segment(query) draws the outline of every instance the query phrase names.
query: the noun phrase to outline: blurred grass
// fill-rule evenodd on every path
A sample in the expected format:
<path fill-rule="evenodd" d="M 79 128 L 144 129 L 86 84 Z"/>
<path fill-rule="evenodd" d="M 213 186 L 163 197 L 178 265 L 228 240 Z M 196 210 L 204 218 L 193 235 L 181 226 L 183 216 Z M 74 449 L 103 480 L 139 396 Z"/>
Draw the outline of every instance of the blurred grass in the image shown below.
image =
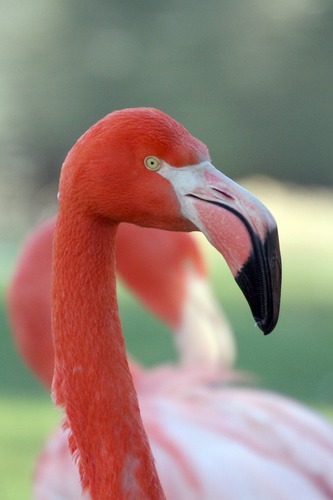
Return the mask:
<path fill-rule="evenodd" d="M 0 499 L 5 500 L 23 500 L 31 498 L 31 483 L 36 454 L 41 448 L 46 436 L 59 420 L 59 413 L 54 410 L 50 399 L 29 397 L 10 397 L 1 396 L 0 401 L 1 408 L 0 417 Z"/>
<path fill-rule="evenodd" d="M 330 415 L 332 411 L 333 375 L 332 350 L 332 327 L 333 267 L 331 263 L 333 252 L 333 193 L 329 191 L 288 187 L 262 179 L 249 180 L 243 183 L 264 201 L 275 215 L 279 224 L 283 262 L 283 289 L 280 320 L 276 329 L 271 335 L 264 337 L 254 325 L 248 307 L 221 257 L 198 235 L 207 256 L 214 289 L 231 321 L 237 338 L 238 352 L 237 367 L 255 374 L 260 385 L 289 395 L 322 408 Z M 29 498 L 31 472 L 36 455 L 44 439 L 60 416 L 54 411 L 48 394 L 30 374 L 19 358 L 12 343 L 6 318 L 4 304 L 0 301 L 0 327 L 1 335 L 0 370 L 0 500 L 18 500 Z M 167 328 L 141 308 L 131 296 L 119 285 L 120 308 L 128 349 L 132 355 L 148 365 L 176 358 L 175 353 Z M 18 243 L 9 238 L 0 245 L 0 286 L 2 293 L 11 274 L 17 253 Z"/>

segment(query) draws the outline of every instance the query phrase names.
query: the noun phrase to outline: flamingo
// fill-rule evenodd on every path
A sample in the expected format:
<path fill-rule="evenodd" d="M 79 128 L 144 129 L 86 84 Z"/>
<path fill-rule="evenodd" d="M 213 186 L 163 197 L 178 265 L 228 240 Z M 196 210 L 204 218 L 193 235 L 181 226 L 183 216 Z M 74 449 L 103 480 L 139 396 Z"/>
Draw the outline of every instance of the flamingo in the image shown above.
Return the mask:
<path fill-rule="evenodd" d="M 118 225 L 122 222 L 177 231 L 201 230 L 222 253 L 249 303 L 258 326 L 266 333 L 272 332 L 278 319 L 280 288 L 280 262 L 276 224 L 270 212 L 257 200 L 214 168 L 211 164 L 207 148 L 176 121 L 159 111 L 151 108 L 136 108 L 112 112 L 90 128 L 76 143 L 67 156 L 62 168 L 59 191 L 59 210 L 54 238 L 52 302 L 52 325 L 55 353 L 53 392 L 55 403 L 64 408 L 70 432 L 70 447 L 78 462 L 82 485 L 93 499 L 122 498 L 165 498 L 142 422 L 135 389 L 129 370 L 118 311 L 115 281 L 115 244 Z"/>
<path fill-rule="evenodd" d="M 207 275 L 207 269 L 202 252 L 193 237 L 188 233 L 165 231 L 152 228 L 144 228 L 130 224 L 124 223 L 119 226 L 116 248 L 116 258 L 117 272 L 131 290 L 136 293 L 141 302 L 170 327 L 174 334 L 182 364 L 204 364 L 229 367 L 233 364 L 236 354 L 235 342 L 229 322 L 214 298 Z M 56 217 L 52 216 L 34 229 L 28 236 L 21 249 L 21 253 L 8 289 L 7 304 L 13 335 L 18 349 L 26 363 L 47 388 L 51 388 L 54 366 L 54 355 L 51 330 L 51 288 L 52 244 Z"/>
<path fill-rule="evenodd" d="M 55 360 L 53 391 L 55 402 L 65 410 L 71 448 L 79 466 L 82 487 L 92 499 L 127 498 L 165 498 L 153 458 L 152 449 L 157 461 L 169 461 L 157 445 L 151 449 L 144 429 L 132 379 L 129 371 L 118 312 L 115 285 L 115 241 L 118 224 L 122 221 L 176 231 L 201 230 L 223 255 L 248 301 L 257 324 L 267 334 L 273 330 L 278 320 L 281 270 L 276 227 L 273 217 L 260 202 L 213 167 L 206 147 L 177 122 L 161 112 L 148 107 L 113 112 L 87 131 L 72 148 L 63 165 L 60 182 L 59 212 L 54 239 L 52 313 Z M 184 375 L 184 380 L 163 375 L 164 387 L 157 378 L 148 383 L 150 393 L 155 380 L 163 394 L 178 393 L 176 400 L 155 399 L 155 406 L 141 398 L 141 412 L 149 429 L 149 415 L 158 416 L 165 426 L 164 441 L 173 438 L 180 448 L 186 436 L 192 450 L 190 463 L 196 463 L 198 474 L 193 474 L 185 465 L 182 469 L 193 489 L 202 483 L 200 471 L 219 470 L 218 478 L 209 480 L 201 498 L 267 498 L 261 494 L 264 485 L 269 498 L 273 498 L 272 485 L 277 487 L 281 498 L 291 490 L 306 498 L 328 498 L 332 496 L 332 429 L 320 419 L 293 405 L 286 409 L 273 398 L 254 397 L 254 414 L 242 413 L 241 408 L 249 394 L 230 390 L 223 405 L 218 388 L 196 384 L 197 376 Z M 194 498 L 180 489 L 178 469 L 170 467 L 169 474 L 175 474 L 173 483 L 166 494 L 171 498 Z M 288 443 L 297 437 L 308 452 L 307 455 L 294 443 L 290 457 Z M 209 458 L 198 448 L 208 442 L 213 451 Z M 270 466 L 260 484 L 253 476 L 260 474 L 268 461 Z M 225 435 L 224 446 L 216 440 L 214 429 Z M 238 412 L 229 411 L 228 397 L 235 400 Z M 247 432 L 254 427 L 261 430 L 259 438 Z M 283 468 L 280 460 L 288 455 L 289 467 Z M 252 448 L 258 459 L 254 465 L 249 456 Z M 275 422 L 266 418 L 275 414 Z M 311 460 L 320 455 L 320 463 Z M 179 422 L 173 425 L 175 415 Z"/>

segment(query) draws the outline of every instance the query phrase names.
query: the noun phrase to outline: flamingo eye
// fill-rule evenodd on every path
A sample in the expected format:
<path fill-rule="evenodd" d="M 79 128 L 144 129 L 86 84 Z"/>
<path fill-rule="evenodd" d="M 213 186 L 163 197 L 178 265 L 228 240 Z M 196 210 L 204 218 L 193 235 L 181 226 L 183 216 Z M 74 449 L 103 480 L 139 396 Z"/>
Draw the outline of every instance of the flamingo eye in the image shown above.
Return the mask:
<path fill-rule="evenodd" d="M 149 156 L 144 159 L 145 166 L 150 170 L 155 171 L 159 169 L 161 165 L 161 163 L 159 159 L 153 156 Z"/>

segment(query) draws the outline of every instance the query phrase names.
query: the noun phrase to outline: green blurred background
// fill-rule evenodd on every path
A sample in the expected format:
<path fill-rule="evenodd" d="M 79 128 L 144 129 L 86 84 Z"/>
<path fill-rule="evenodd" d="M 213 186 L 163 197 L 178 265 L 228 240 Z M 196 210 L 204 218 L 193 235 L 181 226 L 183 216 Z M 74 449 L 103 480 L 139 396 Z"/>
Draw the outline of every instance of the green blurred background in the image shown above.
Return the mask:
<path fill-rule="evenodd" d="M 279 223 L 284 273 L 281 319 L 275 332 L 264 338 L 255 328 L 246 304 L 225 265 L 212 249 L 201 240 L 208 260 L 214 290 L 230 319 L 236 334 L 239 352 L 237 367 L 255 374 L 260 385 L 292 396 L 325 409 L 332 404 L 333 378 L 332 348 L 333 246 L 333 143 L 332 139 L 333 125 L 333 4 L 328 0 L 208 0 L 204 2 L 189 0 L 162 2 L 145 1 L 31 0 L 0 0 L 0 106 L 0 288 L 0 499 L 5 500 L 29 499 L 29 484 L 35 456 L 47 434 L 60 416 L 52 408 L 49 396 L 25 369 L 12 344 L 5 312 L 5 290 L 25 234 L 40 221 L 56 210 L 57 179 L 64 156 L 75 140 L 94 122 L 114 109 L 132 106 L 155 106 L 172 115 L 209 146 L 214 164 L 229 176 L 239 180 L 261 198 L 273 212 Z M 121 312 L 129 350 L 148 365 L 174 358 L 174 350 L 166 328 L 140 308 L 134 299 L 120 286 Z"/>

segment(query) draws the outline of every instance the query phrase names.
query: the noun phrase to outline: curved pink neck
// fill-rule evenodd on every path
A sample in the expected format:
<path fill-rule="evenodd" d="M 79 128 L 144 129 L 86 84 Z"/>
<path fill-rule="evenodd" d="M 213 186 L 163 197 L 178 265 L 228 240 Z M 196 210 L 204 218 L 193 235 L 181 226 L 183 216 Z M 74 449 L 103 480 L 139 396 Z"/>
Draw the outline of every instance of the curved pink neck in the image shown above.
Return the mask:
<path fill-rule="evenodd" d="M 78 455 L 83 486 L 88 489 L 92 499 L 126 498 L 159 499 L 164 497 L 139 411 L 136 394 L 128 367 L 125 348 L 120 323 L 116 295 L 114 244 L 117 226 L 85 215 L 73 217 L 60 211 L 54 240 L 53 297 L 52 317 L 55 354 L 55 370 L 53 389 L 57 404 L 64 406 L 72 435 L 72 449 Z"/>

